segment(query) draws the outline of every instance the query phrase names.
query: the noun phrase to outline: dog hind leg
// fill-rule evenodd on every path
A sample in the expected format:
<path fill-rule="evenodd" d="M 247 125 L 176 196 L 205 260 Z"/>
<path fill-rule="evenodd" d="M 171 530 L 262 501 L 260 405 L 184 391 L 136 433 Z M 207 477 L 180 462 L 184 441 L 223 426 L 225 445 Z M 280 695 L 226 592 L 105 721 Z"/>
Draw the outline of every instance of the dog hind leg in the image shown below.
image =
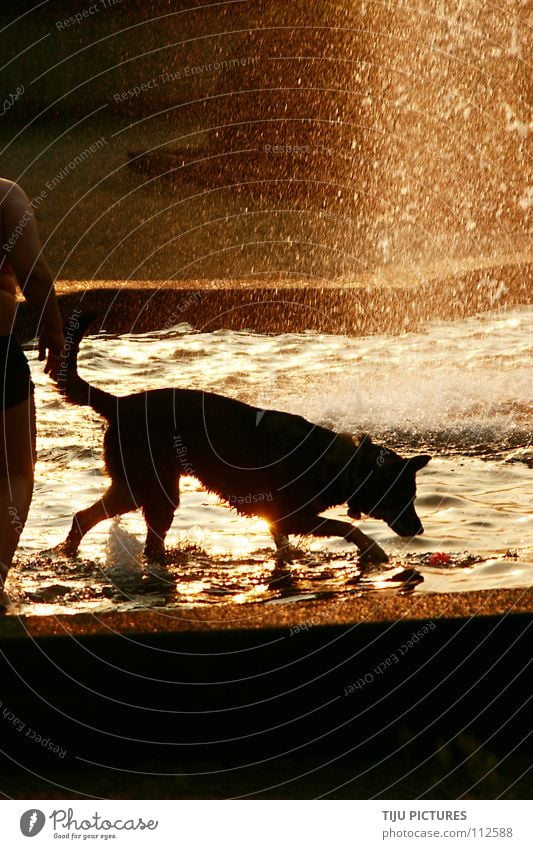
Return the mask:
<path fill-rule="evenodd" d="M 122 482 L 118 483 L 114 482 L 102 497 L 90 507 L 75 514 L 71 528 L 63 547 L 66 554 L 72 556 L 77 553 L 81 540 L 89 530 L 102 521 L 135 510 L 139 505 L 135 503 L 135 499 L 126 484 Z"/>
<path fill-rule="evenodd" d="M 144 551 L 145 556 L 152 560 L 161 561 L 165 558 L 165 539 L 173 520 L 175 511 L 179 503 L 179 483 L 175 480 L 165 486 L 160 482 L 159 490 L 148 497 L 143 505 L 143 511 L 147 527 L 147 533 Z"/>

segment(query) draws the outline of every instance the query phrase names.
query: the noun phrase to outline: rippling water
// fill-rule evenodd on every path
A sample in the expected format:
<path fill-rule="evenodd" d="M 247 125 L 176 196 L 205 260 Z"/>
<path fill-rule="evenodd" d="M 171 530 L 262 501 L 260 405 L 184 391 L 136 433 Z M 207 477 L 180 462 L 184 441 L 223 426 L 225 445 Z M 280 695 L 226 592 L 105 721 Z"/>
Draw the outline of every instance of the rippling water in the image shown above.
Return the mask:
<path fill-rule="evenodd" d="M 451 323 L 435 323 L 419 333 L 358 338 L 310 333 L 266 336 L 243 332 L 197 333 L 184 324 L 158 333 L 112 337 L 100 334 L 83 341 L 79 370 L 89 381 L 118 394 L 172 385 L 212 390 L 263 406 L 287 410 L 338 430 L 371 432 L 377 439 L 406 453 L 427 449 L 434 459 L 419 476 L 417 508 L 427 531 L 424 536 L 405 542 L 379 521 L 367 520 L 360 523 L 391 555 L 391 568 L 361 577 L 353 547 L 339 540 L 300 540 L 301 556 L 290 571 L 275 568 L 272 543 L 264 521 L 240 517 L 190 479 L 183 479 L 182 502 L 168 537 L 169 563 L 165 568 L 143 563 L 141 551 L 145 525 L 139 512 L 99 526 L 84 539 L 77 561 L 61 557 L 51 549 L 65 538 L 74 511 L 92 503 L 105 489 L 100 447 L 105 423 L 93 412 L 63 404 L 34 361 L 38 405 L 39 457 L 35 495 L 10 588 L 20 612 L 37 613 L 172 604 L 203 604 L 217 602 L 271 602 L 385 591 L 462 591 L 484 588 L 530 586 L 533 573 L 533 522 L 531 495 L 533 384 L 531 377 L 531 332 L 533 308 L 527 307 L 503 313 L 490 313 Z M 438 562 L 437 552 L 449 555 L 447 563 Z M 329 512 L 346 517 L 342 509 Z"/>

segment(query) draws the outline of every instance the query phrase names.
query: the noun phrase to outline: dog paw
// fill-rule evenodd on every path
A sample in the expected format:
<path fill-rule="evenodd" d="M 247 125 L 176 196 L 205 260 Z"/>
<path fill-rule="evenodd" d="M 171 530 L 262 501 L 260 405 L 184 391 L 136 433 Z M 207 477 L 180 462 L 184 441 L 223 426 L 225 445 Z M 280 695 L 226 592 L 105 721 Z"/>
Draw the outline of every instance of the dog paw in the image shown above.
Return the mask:
<path fill-rule="evenodd" d="M 67 538 L 64 542 L 58 545 L 55 550 L 57 553 L 67 557 L 75 557 L 78 553 L 79 543 L 72 541 Z"/>
<path fill-rule="evenodd" d="M 374 542 L 369 547 L 364 550 L 359 552 L 359 564 L 363 567 L 375 564 L 388 563 L 389 559 L 387 555 L 384 551 L 378 544 Z"/>
<path fill-rule="evenodd" d="M 275 555 L 276 564 L 281 565 L 291 565 L 294 563 L 295 555 L 295 550 L 289 545 L 283 547 L 276 550 Z"/>
<path fill-rule="evenodd" d="M 167 559 L 167 555 L 166 550 L 163 546 L 162 548 L 156 547 L 151 547 L 149 548 L 145 548 L 143 553 L 146 561 L 150 562 L 155 563 L 162 566 L 166 564 Z"/>

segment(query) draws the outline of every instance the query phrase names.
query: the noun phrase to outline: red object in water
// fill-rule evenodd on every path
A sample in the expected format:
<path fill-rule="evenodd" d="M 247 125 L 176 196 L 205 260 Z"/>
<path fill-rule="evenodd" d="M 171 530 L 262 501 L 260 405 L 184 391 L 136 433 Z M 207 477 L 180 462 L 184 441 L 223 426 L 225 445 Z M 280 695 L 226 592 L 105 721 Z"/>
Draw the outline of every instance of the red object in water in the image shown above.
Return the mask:
<path fill-rule="evenodd" d="M 450 562 L 450 556 L 446 553 L 442 552 L 438 552 L 431 555 L 429 559 L 429 564 L 432 566 L 437 566 L 447 564 Z"/>

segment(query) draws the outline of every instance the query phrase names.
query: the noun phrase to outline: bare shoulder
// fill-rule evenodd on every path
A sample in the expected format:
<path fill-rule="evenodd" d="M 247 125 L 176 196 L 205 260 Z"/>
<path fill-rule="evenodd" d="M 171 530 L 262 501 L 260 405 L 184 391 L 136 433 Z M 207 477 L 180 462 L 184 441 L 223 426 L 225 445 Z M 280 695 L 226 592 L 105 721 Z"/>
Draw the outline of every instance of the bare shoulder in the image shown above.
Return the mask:
<path fill-rule="evenodd" d="M 32 206 L 22 188 L 15 182 L 0 178 L 0 239 L 4 252 L 8 254 L 11 265 L 19 282 L 26 279 L 36 268 L 42 267 L 49 273 L 43 256 Z"/>
<path fill-rule="evenodd" d="M 27 208 L 29 205 L 29 199 L 18 183 L 4 178 L 0 178 L 0 204 L 18 209 L 22 207 Z"/>

